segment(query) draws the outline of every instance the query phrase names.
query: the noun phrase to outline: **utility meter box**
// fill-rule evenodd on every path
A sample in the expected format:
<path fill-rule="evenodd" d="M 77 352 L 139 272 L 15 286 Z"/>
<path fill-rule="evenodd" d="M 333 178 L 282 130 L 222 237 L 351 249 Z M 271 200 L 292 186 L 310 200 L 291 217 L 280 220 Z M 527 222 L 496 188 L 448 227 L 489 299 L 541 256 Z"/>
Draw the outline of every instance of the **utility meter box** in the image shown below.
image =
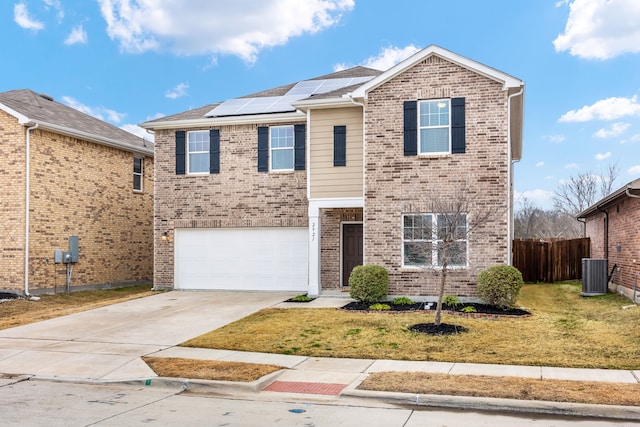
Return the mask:
<path fill-rule="evenodd" d="M 69 244 L 70 262 L 75 263 L 77 263 L 79 259 L 79 237 L 77 236 L 70 236 L 69 239 Z"/>
<path fill-rule="evenodd" d="M 60 249 L 55 249 L 54 252 L 54 263 L 58 264 L 63 262 L 63 251 Z"/>

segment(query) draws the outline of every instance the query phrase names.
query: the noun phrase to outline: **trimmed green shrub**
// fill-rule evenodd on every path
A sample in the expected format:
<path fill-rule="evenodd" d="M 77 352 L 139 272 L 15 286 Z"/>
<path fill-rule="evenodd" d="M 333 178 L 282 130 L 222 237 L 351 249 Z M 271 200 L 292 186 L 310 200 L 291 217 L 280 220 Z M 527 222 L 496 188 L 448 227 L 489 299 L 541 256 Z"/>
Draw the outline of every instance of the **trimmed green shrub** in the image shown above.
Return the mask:
<path fill-rule="evenodd" d="M 358 302 L 369 303 L 373 303 L 385 300 L 388 294 L 388 273 L 386 269 L 380 266 L 371 264 L 363 266 L 361 265 L 354 267 L 349 278 L 350 296 Z"/>
<path fill-rule="evenodd" d="M 503 308 L 510 308 L 514 307 L 520 290 L 524 283 L 521 273 L 515 267 L 504 265 L 495 265 L 484 270 L 478 275 L 477 286 L 478 294 L 483 301 L 488 304 Z"/>
<path fill-rule="evenodd" d="M 386 311 L 391 309 L 390 305 L 383 303 L 376 303 L 369 306 L 369 310 L 376 311 Z"/>

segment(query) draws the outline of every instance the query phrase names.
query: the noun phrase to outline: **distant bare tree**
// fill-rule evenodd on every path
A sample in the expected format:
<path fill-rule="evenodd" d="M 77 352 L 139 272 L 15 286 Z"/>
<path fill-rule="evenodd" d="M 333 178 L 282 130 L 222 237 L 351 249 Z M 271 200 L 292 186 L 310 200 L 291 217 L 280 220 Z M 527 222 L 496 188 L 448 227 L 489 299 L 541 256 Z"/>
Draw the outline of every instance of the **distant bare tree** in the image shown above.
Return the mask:
<path fill-rule="evenodd" d="M 523 198 L 518 209 L 514 212 L 514 238 L 576 238 L 582 236 L 582 227 L 573 216 L 556 209 L 552 210 L 545 210 L 540 208 L 528 199 Z"/>
<path fill-rule="evenodd" d="M 584 210 L 595 203 L 598 200 L 610 194 L 614 186 L 619 173 L 619 167 L 615 164 L 610 164 L 604 172 L 600 174 L 596 174 L 592 172 L 587 172 L 574 176 L 558 185 L 554 192 L 553 200 L 555 209 L 572 216 Z"/>
<path fill-rule="evenodd" d="M 441 325 L 442 301 L 449 271 L 452 267 L 461 266 L 466 266 L 468 262 L 468 239 L 473 230 L 495 218 L 500 210 L 493 206 L 478 206 L 471 196 L 467 186 L 462 186 L 455 194 L 448 197 L 437 195 L 433 197 L 427 196 L 420 202 L 418 212 L 411 212 L 404 215 L 403 222 L 405 263 L 419 267 L 425 270 L 435 271 L 439 276 L 438 297 L 434 325 Z"/>

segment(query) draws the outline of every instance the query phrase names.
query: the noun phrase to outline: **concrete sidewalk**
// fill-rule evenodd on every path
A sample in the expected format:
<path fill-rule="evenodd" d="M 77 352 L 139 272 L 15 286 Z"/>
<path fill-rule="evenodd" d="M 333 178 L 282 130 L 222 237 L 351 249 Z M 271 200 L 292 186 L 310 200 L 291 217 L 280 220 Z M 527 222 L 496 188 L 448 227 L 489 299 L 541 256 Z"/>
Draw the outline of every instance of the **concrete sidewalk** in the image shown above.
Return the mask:
<path fill-rule="evenodd" d="M 448 396 L 420 396 L 357 390 L 357 386 L 371 373 L 387 371 L 522 377 L 540 379 L 595 381 L 632 384 L 640 382 L 640 371 L 470 364 L 460 363 L 327 358 L 176 347 L 182 342 L 239 319 L 265 307 L 340 307 L 346 303 L 346 298 L 322 297 L 310 303 L 282 303 L 294 294 L 243 292 L 240 299 L 237 292 L 169 292 L 63 317 L 0 331 L 0 374 L 25 375 L 32 378 L 87 382 L 121 382 L 151 385 L 181 384 L 184 389 L 201 392 L 228 393 L 280 393 L 281 397 L 302 396 L 307 399 L 339 399 L 341 395 L 382 399 L 402 404 L 458 407 L 478 409 L 491 409 L 602 416 L 640 420 L 640 408 L 516 401 Z M 161 379 L 141 360 L 142 356 L 246 362 L 278 365 L 287 368 L 252 383 L 235 383 L 189 379 Z"/>

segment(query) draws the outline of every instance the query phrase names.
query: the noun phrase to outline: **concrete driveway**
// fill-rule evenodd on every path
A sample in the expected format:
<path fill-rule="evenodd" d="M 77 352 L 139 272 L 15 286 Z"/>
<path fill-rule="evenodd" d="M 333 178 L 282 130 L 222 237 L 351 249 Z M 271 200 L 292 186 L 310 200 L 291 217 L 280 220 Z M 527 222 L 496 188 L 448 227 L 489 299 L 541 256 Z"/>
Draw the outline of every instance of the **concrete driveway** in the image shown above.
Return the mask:
<path fill-rule="evenodd" d="M 0 331 L 0 373 L 101 380 L 114 380 L 155 377 L 154 373 L 140 360 L 140 356 L 148 355 L 177 345 L 183 342 L 246 316 L 261 309 L 275 305 L 295 295 L 295 293 L 221 292 L 177 292 L 173 291 L 104 307 L 89 311 Z"/>

